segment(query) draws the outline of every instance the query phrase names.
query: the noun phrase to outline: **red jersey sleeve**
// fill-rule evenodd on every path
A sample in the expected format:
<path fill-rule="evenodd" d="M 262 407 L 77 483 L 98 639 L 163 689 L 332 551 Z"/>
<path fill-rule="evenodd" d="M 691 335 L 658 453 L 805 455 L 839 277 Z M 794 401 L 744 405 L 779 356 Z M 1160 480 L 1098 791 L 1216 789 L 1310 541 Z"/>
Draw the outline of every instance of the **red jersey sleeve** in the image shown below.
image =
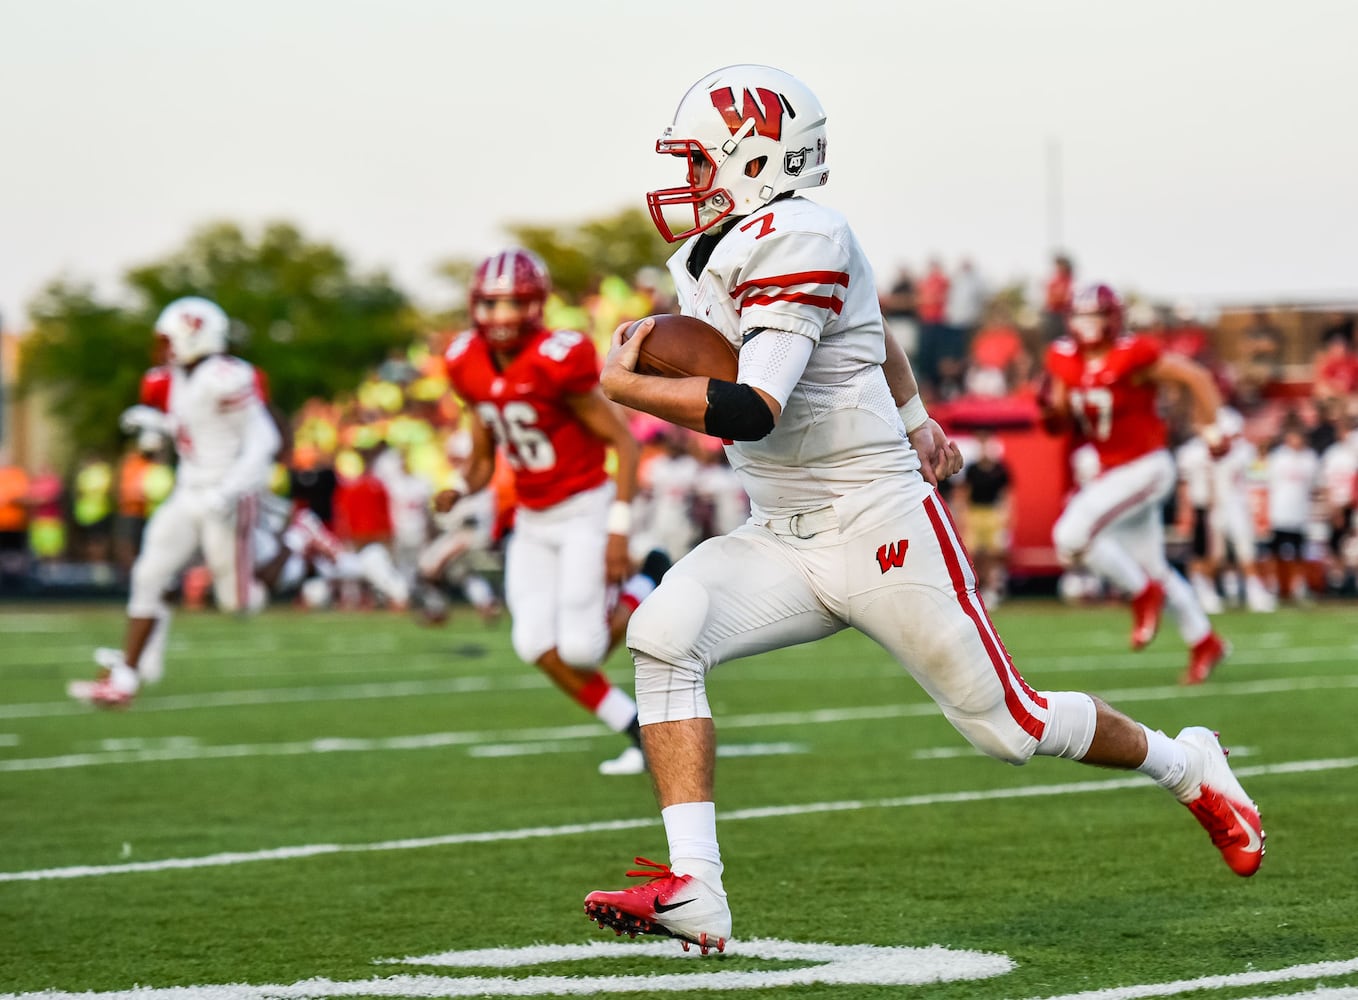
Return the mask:
<path fill-rule="evenodd" d="M 1139 335 L 1131 338 L 1126 350 L 1127 355 L 1128 373 L 1138 372 L 1155 364 L 1164 353 L 1163 345 L 1155 338 L 1143 335 Z"/>

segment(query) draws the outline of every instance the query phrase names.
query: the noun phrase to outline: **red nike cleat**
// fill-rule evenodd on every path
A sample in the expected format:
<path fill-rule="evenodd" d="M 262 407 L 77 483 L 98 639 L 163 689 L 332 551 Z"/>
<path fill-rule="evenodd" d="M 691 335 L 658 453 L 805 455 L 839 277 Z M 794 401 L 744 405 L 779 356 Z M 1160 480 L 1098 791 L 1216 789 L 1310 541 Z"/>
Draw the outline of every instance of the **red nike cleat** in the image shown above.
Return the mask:
<path fill-rule="evenodd" d="M 67 684 L 67 693 L 73 699 L 102 708 L 126 708 L 132 703 L 140 687 L 140 677 L 137 671 L 127 665 L 121 651 L 102 648 L 94 654 L 101 667 L 100 675 L 94 681 L 74 680 Z"/>
<path fill-rule="evenodd" d="M 589 918 L 602 926 L 634 938 L 640 933 L 678 938 L 687 951 L 690 942 L 698 945 L 704 956 L 711 948 L 722 953 L 731 931 L 731 916 L 725 894 L 711 889 L 707 884 L 691 875 L 675 875 L 668 866 L 637 857 L 634 862 L 643 868 L 628 871 L 627 876 L 649 879 L 644 885 L 618 891 L 593 891 L 585 898 L 584 909 Z"/>
<path fill-rule="evenodd" d="M 1249 877 L 1259 869 L 1264 855 L 1266 835 L 1262 827 L 1259 810 L 1231 771 L 1226 755 L 1214 732 L 1202 727 L 1189 727 L 1179 733 L 1175 739 L 1201 758 L 1203 769 L 1201 781 L 1193 797 L 1183 803 L 1209 834 L 1213 844 L 1221 853 L 1224 861 L 1238 876 Z"/>
<path fill-rule="evenodd" d="M 1192 647 L 1188 666 L 1181 678 L 1181 684 L 1194 685 L 1204 683 L 1230 652 L 1230 645 L 1223 640 L 1213 631 Z"/>
<path fill-rule="evenodd" d="M 1131 638 L 1131 649 L 1140 650 L 1150 643 L 1158 632 L 1161 614 L 1165 600 L 1165 591 L 1159 581 L 1151 580 L 1143 590 L 1132 599 L 1134 622 Z"/>

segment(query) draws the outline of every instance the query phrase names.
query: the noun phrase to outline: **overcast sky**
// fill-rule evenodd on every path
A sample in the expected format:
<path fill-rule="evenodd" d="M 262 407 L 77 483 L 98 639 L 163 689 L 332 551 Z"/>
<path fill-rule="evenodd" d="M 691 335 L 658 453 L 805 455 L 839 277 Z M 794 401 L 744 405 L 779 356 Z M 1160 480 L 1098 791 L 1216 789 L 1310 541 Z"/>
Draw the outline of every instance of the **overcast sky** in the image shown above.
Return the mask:
<path fill-rule="evenodd" d="M 687 0 L 521 0 L 481 4 L 436 0 L 0 0 L 0 312 L 11 329 L 37 290 L 57 275 L 93 280 L 109 294 L 126 268 L 167 254 L 204 221 L 291 219 L 311 237 L 336 242 L 362 270 L 385 268 L 420 301 L 436 305 L 450 296 L 432 272 L 439 259 L 483 255 L 504 243 L 504 222 L 572 223 L 644 203 L 644 191 L 674 183 L 672 162 L 652 152 L 685 88 L 710 69 L 737 62 L 769 62 L 804 79 L 829 112 L 831 183 L 812 195 L 847 213 L 885 285 L 901 265 L 970 255 L 991 282 L 1045 274 L 1053 238 L 1073 252 L 1082 278 L 1102 278 L 1169 301 L 1341 296 L 1358 300 L 1358 3 L 1341 0 L 993 0 Z M 1059 159 L 1060 201 L 1051 199 L 1053 159 Z"/>

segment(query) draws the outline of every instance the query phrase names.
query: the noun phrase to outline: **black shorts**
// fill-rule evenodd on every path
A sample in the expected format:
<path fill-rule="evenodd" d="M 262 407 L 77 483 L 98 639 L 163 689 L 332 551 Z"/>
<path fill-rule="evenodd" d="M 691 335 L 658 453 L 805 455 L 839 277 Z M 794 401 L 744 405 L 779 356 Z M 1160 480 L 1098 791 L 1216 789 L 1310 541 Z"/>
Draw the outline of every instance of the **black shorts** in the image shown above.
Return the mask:
<path fill-rule="evenodd" d="M 1204 559 L 1209 555 L 1208 508 L 1194 507 L 1193 512 L 1191 539 L 1191 556 L 1197 559 Z"/>
<path fill-rule="evenodd" d="M 1269 550 L 1275 558 L 1286 560 L 1302 559 L 1303 555 L 1305 538 L 1301 531 L 1275 530 L 1272 534 L 1269 546 Z"/>

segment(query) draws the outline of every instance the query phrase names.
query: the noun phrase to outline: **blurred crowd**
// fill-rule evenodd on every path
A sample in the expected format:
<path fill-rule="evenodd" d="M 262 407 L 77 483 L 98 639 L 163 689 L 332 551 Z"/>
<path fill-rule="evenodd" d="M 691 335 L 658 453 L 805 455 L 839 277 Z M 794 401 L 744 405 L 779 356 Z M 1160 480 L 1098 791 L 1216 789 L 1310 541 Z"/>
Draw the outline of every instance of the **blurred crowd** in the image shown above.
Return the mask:
<path fill-rule="evenodd" d="M 1358 554 L 1353 515 L 1358 471 L 1358 363 L 1353 313 L 1323 315 L 1306 338 L 1266 309 L 1205 323 L 1131 298 L 1130 323 L 1211 369 L 1226 401 L 1244 417 L 1245 437 L 1258 449 L 1253 474 L 1261 546 L 1266 544 L 1280 517 L 1296 518 L 1269 501 L 1269 470 L 1284 449 L 1305 478 L 1306 514 L 1300 530 L 1306 594 L 1353 593 Z M 391 548 L 396 566 L 412 574 L 416 554 L 434 533 L 428 510 L 433 493 L 456 485 L 469 449 L 466 416 L 447 384 L 440 359 L 452 332 L 442 332 L 369 372 L 351 396 L 310 402 L 285 419 L 292 433 L 275 471 L 274 490 L 311 508 L 341 539 L 357 548 L 376 542 Z M 1063 334 L 1076 276 L 1073 260 L 1058 255 L 1040 288 L 993 287 L 969 258 L 949 269 L 932 259 L 919 275 L 903 268 L 882 291 L 882 308 L 891 332 L 906 348 L 930 406 L 962 400 L 1027 398 L 1036 394 L 1046 344 Z M 164 443 L 133 438 L 120 456 L 86 456 L 67 476 L 50 467 L 21 468 L 0 453 L 0 589 L 9 592 L 66 585 L 123 586 L 147 518 L 173 487 L 174 469 Z M 630 418 L 634 435 L 644 448 L 635 546 L 639 554 L 659 546 L 676 558 L 704 538 L 744 521 L 749 505 L 715 441 L 637 413 Z M 603 349 L 618 322 L 675 308 L 662 272 L 646 271 L 631 283 L 609 276 L 582 302 L 548 301 L 548 326 L 583 330 Z M 1007 460 L 992 441 L 966 433 L 969 463 L 983 468 L 957 479 L 950 491 L 965 524 L 969 507 L 983 510 L 977 521 L 989 526 L 1005 501 L 1006 474 L 990 471 Z M 987 567 L 986 577 L 1002 575 L 1005 531 L 966 529 Z M 513 508 L 512 478 L 505 469 L 491 490 L 498 519 Z M 1180 443 L 1189 436 L 1186 406 L 1172 398 L 1165 402 Z M 1190 532 L 1181 510 L 1169 509 L 1166 520 Z"/>

